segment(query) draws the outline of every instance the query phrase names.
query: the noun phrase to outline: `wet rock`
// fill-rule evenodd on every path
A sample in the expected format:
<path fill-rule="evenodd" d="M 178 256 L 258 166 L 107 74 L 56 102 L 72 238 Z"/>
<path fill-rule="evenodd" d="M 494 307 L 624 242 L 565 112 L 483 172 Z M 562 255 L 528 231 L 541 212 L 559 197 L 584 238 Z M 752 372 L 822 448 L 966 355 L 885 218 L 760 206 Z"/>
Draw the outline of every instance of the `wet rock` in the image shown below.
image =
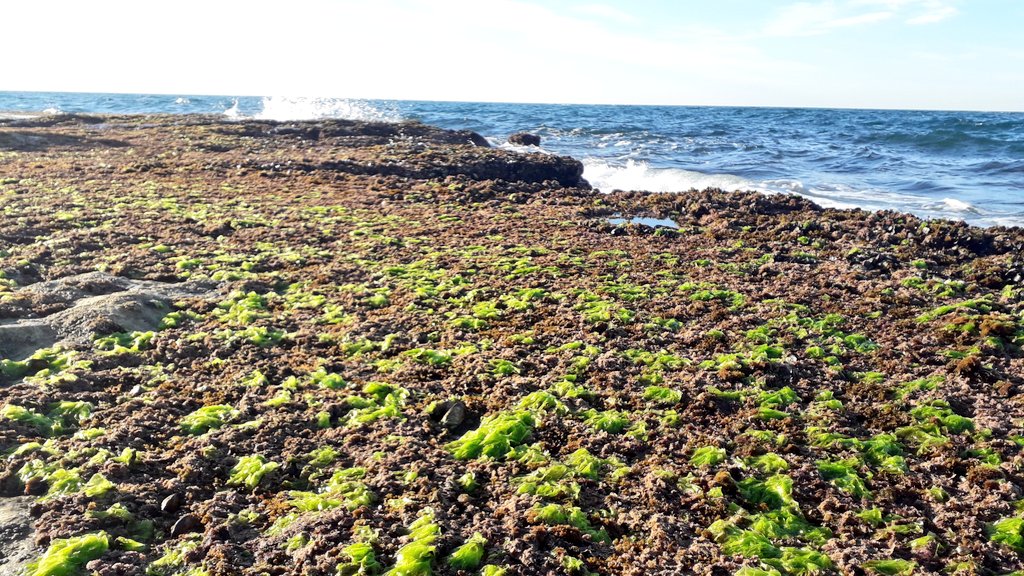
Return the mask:
<path fill-rule="evenodd" d="M 508 137 L 508 142 L 512 144 L 523 146 L 539 146 L 541 142 L 540 136 L 533 134 L 522 132 L 516 133 Z"/>
<path fill-rule="evenodd" d="M 33 540 L 33 534 L 34 528 L 30 516 L 29 510 L 32 499 L 28 497 L 0 498 L 0 574 L 6 575 L 22 574 L 26 564 L 36 557 L 36 551 Z"/>
<path fill-rule="evenodd" d="M 441 418 L 441 424 L 450 429 L 458 428 L 466 418 L 466 405 L 461 401 L 456 401 L 450 406 Z"/>
<path fill-rule="evenodd" d="M 202 529 L 202 524 L 199 518 L 191 514 L 186 514 L 180 518 L 171 528 L 170 535 L 174 537 L 184 534 L 201 531 Z"/>
<path fill-rule="evenodd" d="M 160 510 L 165 513 L 172 513 L 177 511 L 181 506 L 183 502 L 183 497 L 180 492 L 175 492 L 164 498 L 160 505 Z"/>

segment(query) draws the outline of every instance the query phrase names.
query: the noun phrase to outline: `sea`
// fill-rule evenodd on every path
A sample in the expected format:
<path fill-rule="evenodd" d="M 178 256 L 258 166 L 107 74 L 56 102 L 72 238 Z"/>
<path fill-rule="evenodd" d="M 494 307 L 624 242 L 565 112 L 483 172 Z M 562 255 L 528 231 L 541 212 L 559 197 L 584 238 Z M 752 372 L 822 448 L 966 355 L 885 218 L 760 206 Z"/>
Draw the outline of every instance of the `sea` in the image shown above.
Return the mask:
<path fill-rule="evenodd" d="M 336 98 L 255 97 L 175 95 L 0 92 L 0 117 L 74 113 L 121 114 L 163 113 L 178 114 L 198 113 L 223 115 L 227 119 L 297 120 L 335 118 L 396 122 L 413 120 L 451 129 L 470 129 L 483 135 L 495 146 L 573 156 L 584 163 L 584 177 L 600 191 L 639 190 L 675 194 L 706 188 L 797 194 L 826 207 L 897 210 L 926 218 L 959 219 L 978 226 L 1024 226 L 1024 113 L 996 112 L 689 106 L 582 105 L 363 100 Z M 516 147 L 507 143 L 509 134 L 527 132 L 541 136 L 541 147 Z"/>

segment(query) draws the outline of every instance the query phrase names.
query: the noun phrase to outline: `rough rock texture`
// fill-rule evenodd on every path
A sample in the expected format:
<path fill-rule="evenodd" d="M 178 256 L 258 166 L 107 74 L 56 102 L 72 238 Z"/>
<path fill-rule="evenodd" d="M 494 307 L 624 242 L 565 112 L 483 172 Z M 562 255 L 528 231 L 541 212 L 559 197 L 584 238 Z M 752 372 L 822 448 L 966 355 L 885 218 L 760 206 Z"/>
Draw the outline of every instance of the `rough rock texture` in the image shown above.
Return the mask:
<path fill-rule="evenodd" d="M 33 555 L 60 538 L 105 533 L 111 548 L 86 566 L 97 574 L 323 575 L 384 572 L 414 555 L 439 576 L 480 574 L 451 565 L 450 555 L 477 534 L 486 541 L 482 561 L 515 575 L 580 574 L 757 574 L 1002 574 L 1024 569 L 1024 475 L 1024 286 L 1024 233 L 1018 229 L 983 229 L 895 213 L 825 210 L 802 198 L 705 190 L 677 194 L 601 193 L 586 186 L 576 160 L 484 148 L 478 137 L 414 124 L 229 122 L 209 117 L 66 117 L 0 122 L 0 328 L 7 358 L 0 358 L 0 494 L 31 498 L 0 542 L 26 542 L 19 526 L 34 521 Z M 671 219 L 677 228 L 610 223 L 611 216 Z M 27 326 L 45 324 L 51 334 L 39 340 Z"/>
<path fill-rule="evenodd" d="M 44 282 L 34 283 L 12 294 L 12 298 L 23 303 L 23 307 L 46 314 L 42 318 L 0 319 L 0 358 L 22 358 L 39 349 L 56 345 L 81 346 L 91 342 L 95 334 L 153 330 L 171 309 L 171 303 L 186 298 L 211 297 L 216 293 L 212 283 L 169 283 L 133 280 L 100 272 L 93 272 Z"/>
<path fill-rule="evenodd" d="M 30 497 L 18 497 L 14 498 L 0 498 L 0 576 L 21 576 L 24 572 L 24 567 L 36 557 L 38 553 L 34 544 L 32 519 L 29 515 Z"/>
<path fill-rule="evenodd" d="M 509 136 L 508 139 L 509 143 L 524 146 L 540 146 L 541 140 L 540 136 L 528 133 L 516 133 Z"/>

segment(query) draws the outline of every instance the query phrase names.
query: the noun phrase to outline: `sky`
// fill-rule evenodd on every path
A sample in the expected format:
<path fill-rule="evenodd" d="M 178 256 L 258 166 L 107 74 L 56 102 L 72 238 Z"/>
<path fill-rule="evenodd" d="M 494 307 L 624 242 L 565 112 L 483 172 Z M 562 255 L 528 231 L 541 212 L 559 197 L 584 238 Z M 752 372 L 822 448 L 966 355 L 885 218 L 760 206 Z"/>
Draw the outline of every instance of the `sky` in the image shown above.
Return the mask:
<path fill-rule="evenodd" d="M 0 7 L 6 29 L 0 36 L 0 90 L 287 96 L 460 101 L 829 107 L 1024 111 L 1024 0 L 812 0 L 800 2 L 757 0 L 591 0 L 542 2 L 533 0 L 215 0 L 162 2 L 95 0 L 13 0 Z"/>

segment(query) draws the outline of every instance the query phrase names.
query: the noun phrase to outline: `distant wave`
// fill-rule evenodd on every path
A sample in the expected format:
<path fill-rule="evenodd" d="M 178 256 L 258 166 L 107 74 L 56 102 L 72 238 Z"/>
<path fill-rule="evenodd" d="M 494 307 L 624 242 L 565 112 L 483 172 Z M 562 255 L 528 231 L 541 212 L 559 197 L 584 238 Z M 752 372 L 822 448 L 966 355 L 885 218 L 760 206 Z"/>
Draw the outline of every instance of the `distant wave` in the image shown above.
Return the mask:
<path fill-rule="evenodd" d="M 753 190 L 757 186 L 752 182 L 742 177 L 726 174 L 707 174 L 699 172 L 672 168 L 653 168 L 647 162 L 630 160 L 621 165 L 610 163 L 604 160 L 586 159 L 584 163 L 584 177 L 595 187 L 604 191 L 621 190 L 641 190 L 655 192 L 673 192 L 686 191 L 691 189 L 718 188 L 725 190 Z"/>
<path fill-rule="evenodd" d="M 809 185 L 798 180 L 784 179 L 753 180 L 732 174 L 712 174 L 674 168 L 658 168 L 641 161 L 627 160 L 622 164 L 592 158 L 584 161 L 584 177 L 590 184 L 604 192 L 611 192 L 615 190 L 669 193 L 684 192 L 695 189 L 717 188 L 728 191 L 752 191 L 771 194 L 779 193 L 803 196 L 826 208 L 848 209 L 858 207 L 870 209 L 889 209 L 914 212 L 922 217 L 960 219 L 970 215 L 972 221 L 985 225 L 1024 226 L 1024 214 L 999 212 L 984 209 L 963 200 L 948 197 L 937 200 L 933 197 L 869 188 L 856 188 L 837 183 L 821 183 Z"/>
<path fill-rule="evenodd" d="M 377 107 L 366 101 L 349 99 L 313 97 L 291 97 L 273 96 L 262 98 L 262 109 L 253 116 L 258 119 L 282 121 L 302 120 L 337 119 L 396 122 L 403 119 L 396 111 Z"/>

